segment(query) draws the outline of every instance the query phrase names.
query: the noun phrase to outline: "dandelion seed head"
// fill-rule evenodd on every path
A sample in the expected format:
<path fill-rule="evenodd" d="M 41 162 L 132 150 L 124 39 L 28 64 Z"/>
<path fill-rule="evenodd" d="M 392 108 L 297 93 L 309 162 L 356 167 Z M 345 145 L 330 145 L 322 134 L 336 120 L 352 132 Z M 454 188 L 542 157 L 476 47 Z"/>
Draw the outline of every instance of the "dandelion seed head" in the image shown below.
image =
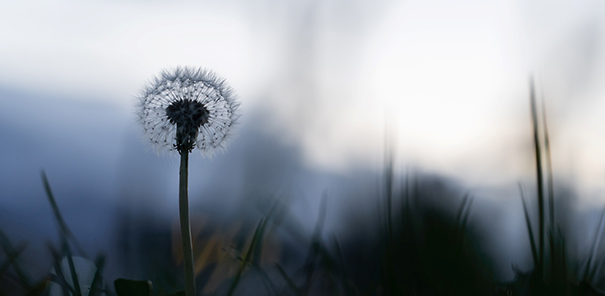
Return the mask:
<path fill-rule="evenodd" d="M 225 80 L 217 77 L 213 72 L 199 68 L 179 67 L 171 71 L 164 71 L 144 88 L 138 99 L 137 112 L 146 137 L 150 140 L 158 152 L 176 150 L 180 153 L 184 151 L 191 152 L 195 147 L 205 156 L 211 157 L 215 152 L 224 148 L 226 143 L 233 133 L 232 128 L 239 116 L 237 111 L 239 106 L 231 88 L 226 84 Z"/>

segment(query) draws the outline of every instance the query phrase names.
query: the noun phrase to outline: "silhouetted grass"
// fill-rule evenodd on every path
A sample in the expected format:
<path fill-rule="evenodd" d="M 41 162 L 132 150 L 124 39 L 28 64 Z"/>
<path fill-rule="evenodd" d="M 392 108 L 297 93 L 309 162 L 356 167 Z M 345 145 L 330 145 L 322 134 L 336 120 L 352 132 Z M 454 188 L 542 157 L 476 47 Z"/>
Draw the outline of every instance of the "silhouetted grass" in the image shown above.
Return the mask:
<path fill-rule="evenodd" d="M 542 109 L 542 125 L 540 121 L 533 82 L 530 80 L 530 99 L 536 166 L 536 178 L 538 218 L 538 244 L 536 248 L 536 239 L 523 188 L 520 186 L 521 196 L 534 268 L 526 274 L 518 270 L 516 281 L 525 284 L 517 284 L 519 295 L 605 295 L 593 286 L 595 271 L 592 267 L 592 263 L 596 247 L 599 241 L 599 235 L 602 231 L 601 226 L 603 216 L 602 214 L 593 239 L 591 251 L 586 263 L 584 272 L 571 270 L 570 266 L 579 266 L 574 254 L 569 253 L 566 235 L 561 228 L 568 228 L 567 221 L 556 219 L 553 175 L 545 108 Z M 546 205 L 548 208 L 548 225 L 545 213 Z M 548 242 L 548 249 L 544 243 L 546 238 Z M 549 196 L 546 200 L 546 192 Z M 544 204 L 548 199 L 548 205 Z"/>

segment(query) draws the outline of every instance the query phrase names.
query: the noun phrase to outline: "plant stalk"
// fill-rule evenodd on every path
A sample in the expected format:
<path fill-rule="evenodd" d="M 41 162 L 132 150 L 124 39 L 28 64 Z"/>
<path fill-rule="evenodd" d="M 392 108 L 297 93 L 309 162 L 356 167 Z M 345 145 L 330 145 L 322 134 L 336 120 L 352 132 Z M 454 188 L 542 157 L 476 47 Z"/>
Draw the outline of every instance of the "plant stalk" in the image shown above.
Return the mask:
<path fill-rule="evenodd" d="M 535 93 L 533 78 L 530 82 L 530 92 L 531 110 L 533 130 L 536 161 L 537 179 L 537 193 L 539 217 L 539 238 L 538 236 L 539 247 L 538 254 L 539 258 L 538 263 L 540 264 L 536 268 L 540 280 L 544 280 L 544 244 L 545 224 L 544 201 L 544 184 L 543 173 L 542 152 L 542 148 L 539 135 L 539 127 Z"/>
<path fill-rule="evenodd" d="M 185 292 L 186 296 L 195 296 L 195 281 L 194 276 L 193 253 L 190 222 L 189 216 L 188 193 L 188 161 L 189 151 L 183 148 L 180 152 L 181 157 L 179 177 L 179 206 L 180 224 L 182 243 L 185 282 Z"/>

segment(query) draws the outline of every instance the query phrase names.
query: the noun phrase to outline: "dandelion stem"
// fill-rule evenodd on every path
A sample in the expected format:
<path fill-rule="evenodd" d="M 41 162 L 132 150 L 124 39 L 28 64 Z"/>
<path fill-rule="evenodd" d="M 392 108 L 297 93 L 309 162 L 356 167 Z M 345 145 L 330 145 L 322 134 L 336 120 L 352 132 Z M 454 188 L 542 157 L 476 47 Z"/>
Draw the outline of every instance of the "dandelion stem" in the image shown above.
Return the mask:
<path fill-rule="evenodd" d="M 185 281 L 185 288 L 186 296 L 195 296 L 195 287 L 193 263 L 193 254 L 190 224 L 188 198 L 188 162 L 189 150 L 183 149 L 180 154 L 181 155 L 179 188 L 179 206 L 180 222 L 183 254 Z"/>

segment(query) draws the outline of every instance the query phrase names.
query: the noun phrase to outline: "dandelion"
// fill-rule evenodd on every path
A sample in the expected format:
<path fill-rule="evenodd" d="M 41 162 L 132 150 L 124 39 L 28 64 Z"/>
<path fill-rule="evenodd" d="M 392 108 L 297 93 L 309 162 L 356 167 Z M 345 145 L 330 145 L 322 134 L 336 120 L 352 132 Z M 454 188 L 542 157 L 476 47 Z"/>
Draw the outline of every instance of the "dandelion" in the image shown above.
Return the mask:
<path fill-rule="evenodd" d="M 233 125 L 237 119 L 238 104 L 235 100 L 232 89 L 221 79 L 211 72 L 203 69 L 177 68 L 173 71 L 164 71 L 144 89 L 139 99 L 138 114 L 146 136 L 159 152 L 168 150 L 177 150 L 180 154 L 184 150 L 190 152 L 196 147 L 206 156 L 211 156 L 215 152 L 224 148 L 226 141 L 231 137 Z"/>
<path fill-rule="evenodd" d="M 211 157 L 216 151 L 224 148 L 227 140 L 232 134 L 232 128 L 238 117 L 237 111 L 239 106 L 234 97 L 232 90 L 225 82 L 210 71 L 185 67 L 163 72 L 143 90 L 142 94 L 139 98 L 138 111 L 139 119 L 146 135 L 158 151 L 175 150 L 181 155 L 179 179 L 179 210 L 183 252 L 184 256 L 185 290 L 187 296 L 195 295 L 194 269 L 188 201 L 188 155 L 195 147 L 205 156 Z"/>

